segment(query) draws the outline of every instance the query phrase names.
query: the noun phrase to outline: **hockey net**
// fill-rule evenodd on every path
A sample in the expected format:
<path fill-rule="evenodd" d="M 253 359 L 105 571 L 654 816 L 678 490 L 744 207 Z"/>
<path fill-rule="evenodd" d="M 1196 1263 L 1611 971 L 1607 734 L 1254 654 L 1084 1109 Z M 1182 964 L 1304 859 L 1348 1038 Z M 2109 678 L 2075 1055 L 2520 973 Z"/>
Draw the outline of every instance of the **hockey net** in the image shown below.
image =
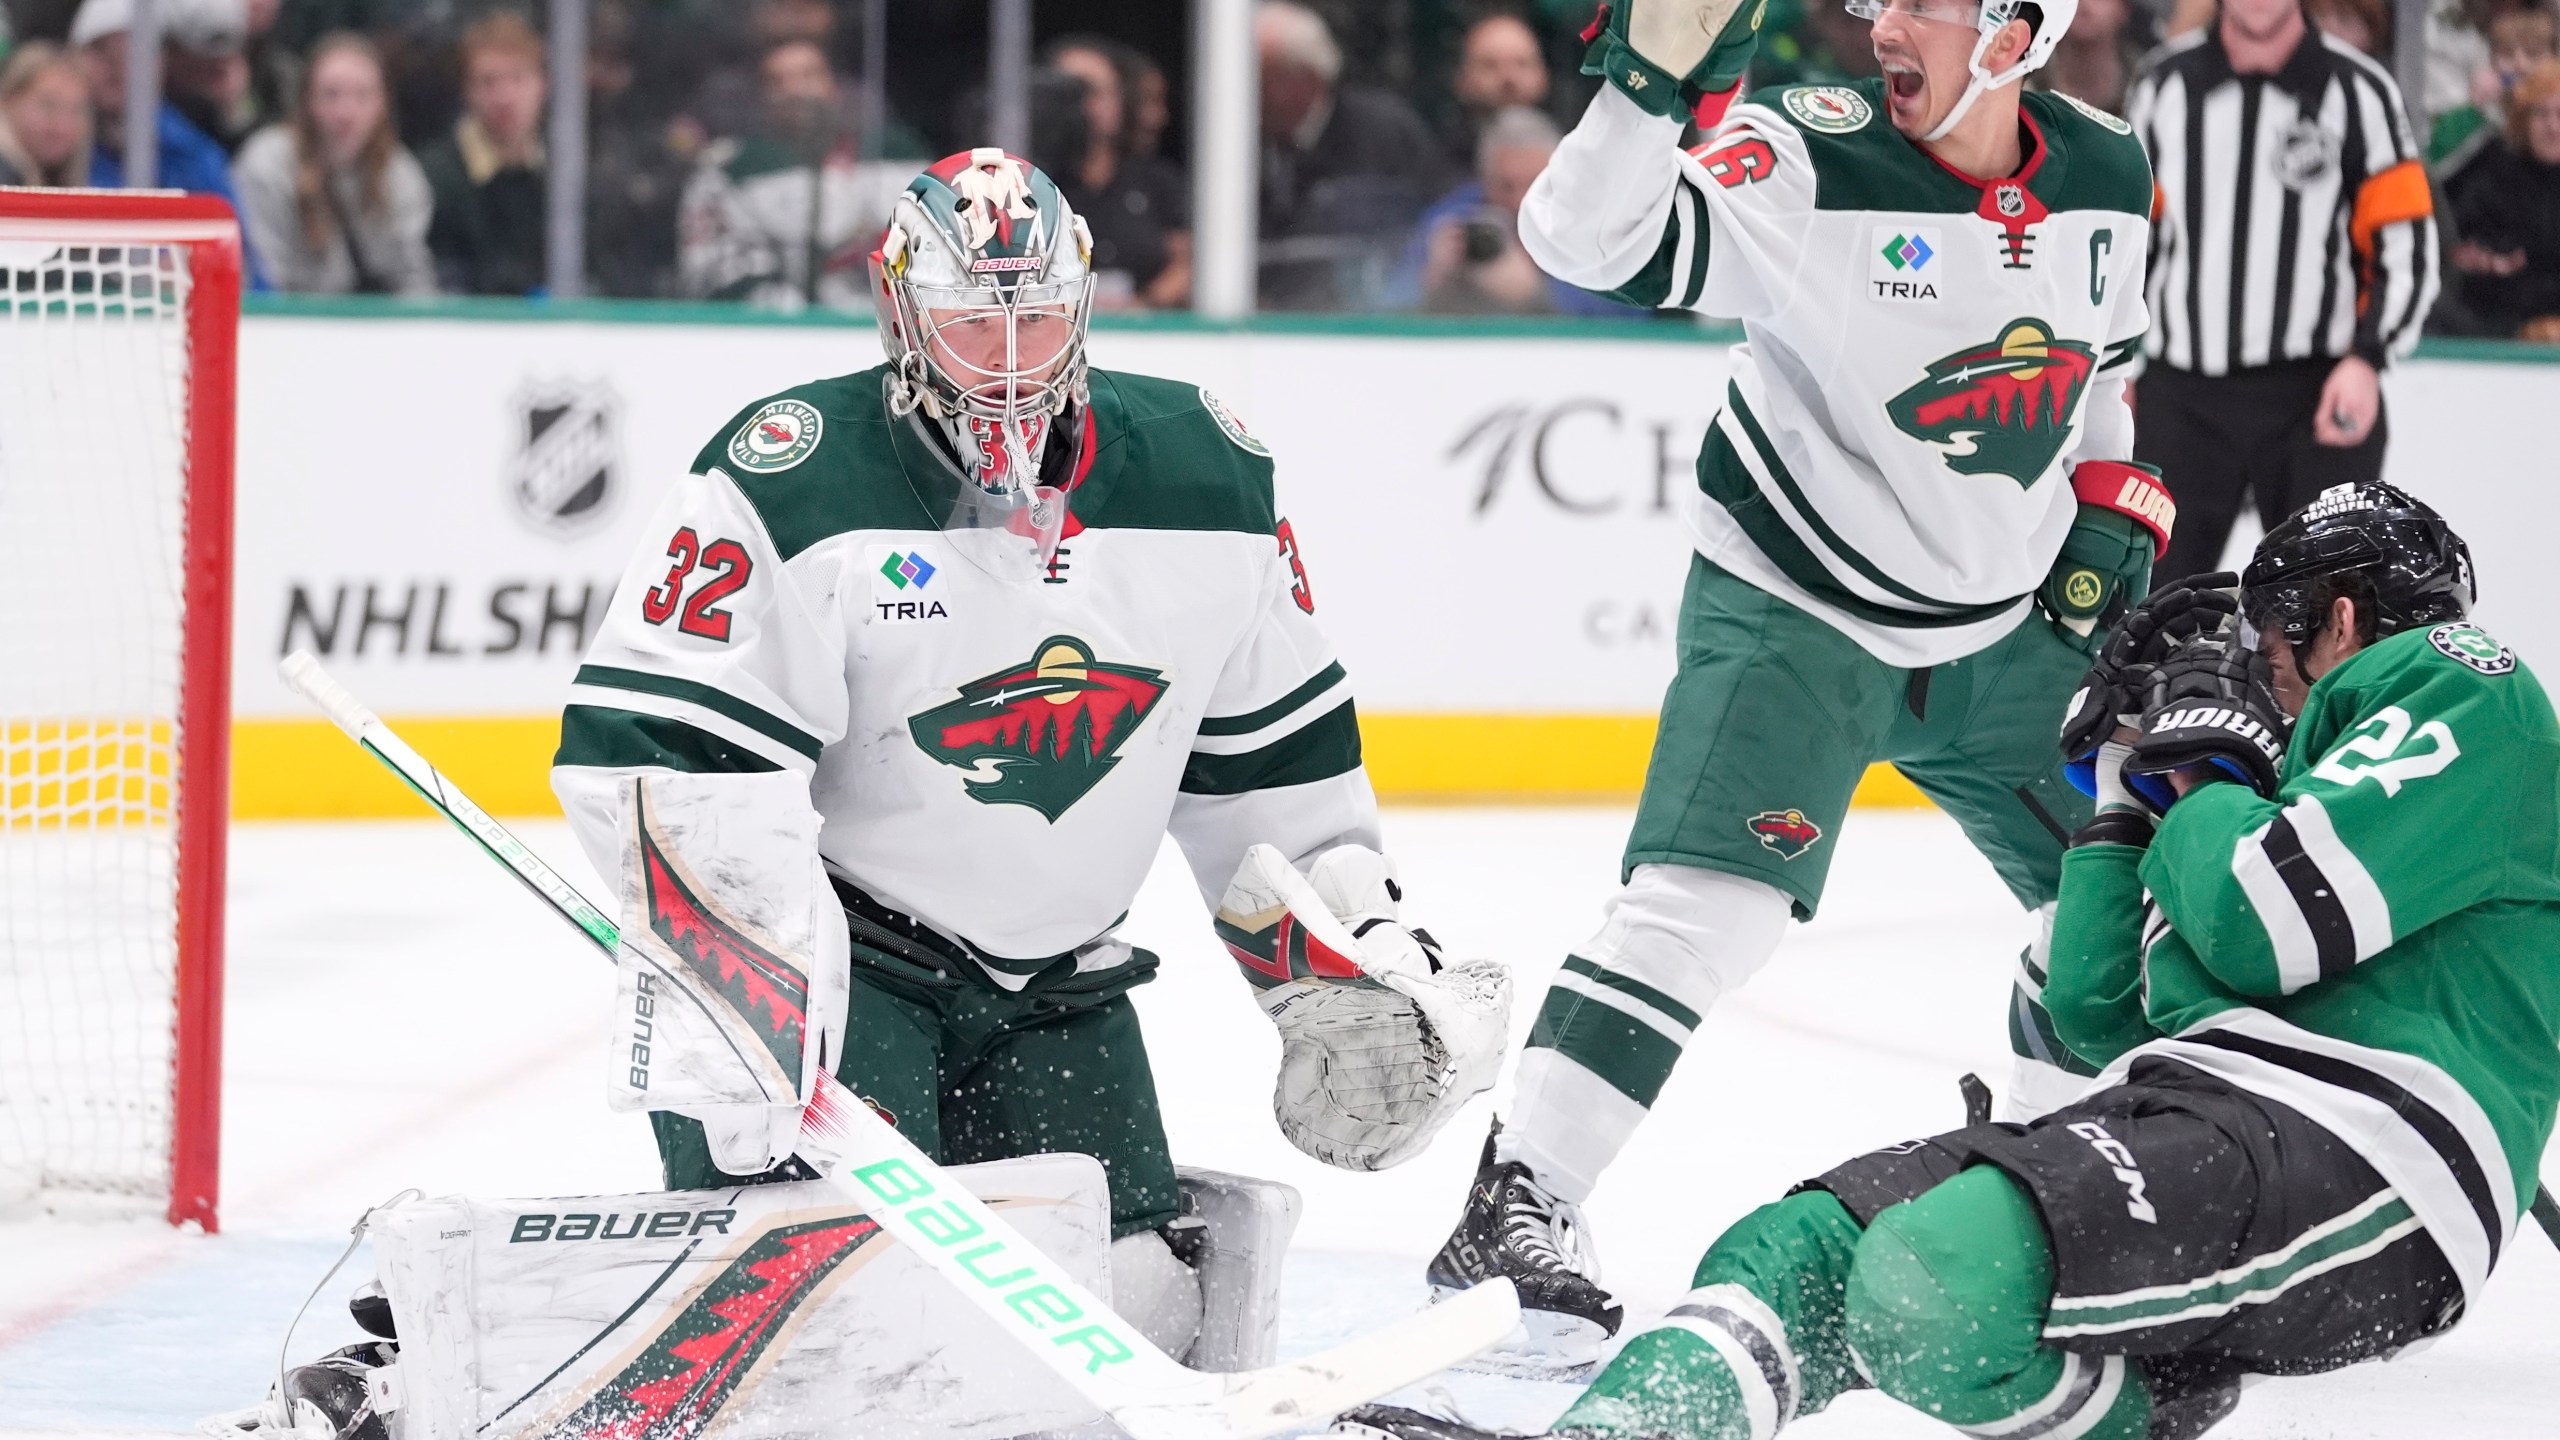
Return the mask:
<path fill-rule="evenodd" d="M 223 845 L 227 804 L 228 626 L 234 363 L 241 264 L 237 226 L 221 201 L 170 193 L 0 190 L 0 550 L 15 600 L 0 623 L 0 1203 L 74 1209 L 163 1208 L 171 1221 L 216 1225 Z"/>

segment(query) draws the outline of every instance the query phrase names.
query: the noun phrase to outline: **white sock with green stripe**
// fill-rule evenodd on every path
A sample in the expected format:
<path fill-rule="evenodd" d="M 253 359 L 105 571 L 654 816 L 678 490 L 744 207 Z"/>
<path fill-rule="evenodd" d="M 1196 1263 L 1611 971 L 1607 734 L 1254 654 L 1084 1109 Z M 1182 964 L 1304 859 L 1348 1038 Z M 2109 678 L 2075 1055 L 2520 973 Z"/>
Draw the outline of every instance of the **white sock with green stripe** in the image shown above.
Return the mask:
<path fill-rule="evenodd" d="M 1567 960 L 1546 995 L 1515 1077 L 1514 1098 L 1496 1143 L 1497 1160 L 1526 1162 L 1553 1195 L 1580 1203 L 1641 1122 L 1703 1016 L 1726 991 L 1742 983 L 1764 965 L 1782 938 L 1792 904 L 1781 892 L 1756 880 L 1688 866 L 1650 864 L 1637 867 L 1595 938 Z"/>

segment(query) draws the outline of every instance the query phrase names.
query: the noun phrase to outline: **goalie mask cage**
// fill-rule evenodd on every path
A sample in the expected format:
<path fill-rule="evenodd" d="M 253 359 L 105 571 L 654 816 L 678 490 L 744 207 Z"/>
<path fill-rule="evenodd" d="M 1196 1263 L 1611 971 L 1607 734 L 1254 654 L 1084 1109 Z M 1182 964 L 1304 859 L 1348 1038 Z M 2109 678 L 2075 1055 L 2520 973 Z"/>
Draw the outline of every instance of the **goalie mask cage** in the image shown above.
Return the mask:
<path fill-rule="evenodd" d="M 229 624 L 235 373 L 242 253 L 236 219 L 219 199 L 170 193 L 0 189 L 0 540 L 20 598 L 0 624 L 0 1203 L 123 1209 L 164 1206 L 169 1221 L 216 1229 L 225 828 L 228 804 Z"/>

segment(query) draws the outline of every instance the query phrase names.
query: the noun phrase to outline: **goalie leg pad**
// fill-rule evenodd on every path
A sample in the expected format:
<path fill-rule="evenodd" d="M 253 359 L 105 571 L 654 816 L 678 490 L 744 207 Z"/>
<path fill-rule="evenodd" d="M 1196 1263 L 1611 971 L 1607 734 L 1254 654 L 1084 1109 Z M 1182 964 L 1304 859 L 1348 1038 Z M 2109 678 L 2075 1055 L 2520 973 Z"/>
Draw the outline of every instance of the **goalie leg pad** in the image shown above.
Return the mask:
<path fill-rule="evenodd" d="M 1200 1221 L 1203 1230 L 1193 1254 L 1203 1300 L 1199 1336 L 1185 1362 L 1208 1372 L 1242 1372 L 1277 1363 L 1283 1261 L 1302 1208 L 1298 1191 L 1284 1183 L 1194 1167 L 1179 1168 L 1185 1216 Z"/>

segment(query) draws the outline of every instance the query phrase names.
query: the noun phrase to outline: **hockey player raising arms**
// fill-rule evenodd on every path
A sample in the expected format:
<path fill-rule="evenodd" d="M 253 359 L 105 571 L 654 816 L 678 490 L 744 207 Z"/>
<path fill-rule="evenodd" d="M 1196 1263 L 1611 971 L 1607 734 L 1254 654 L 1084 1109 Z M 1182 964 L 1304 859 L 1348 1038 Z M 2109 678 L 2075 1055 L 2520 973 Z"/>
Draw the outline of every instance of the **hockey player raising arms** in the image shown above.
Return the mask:
<path fill-rule="evenodd" d="M 2333 488 L 2264 539 L 2239 595 L 2247 621 L 2089 676 L 2098 810 L 2066 857 L 2046 996 L 2065 1037 L 2108 1069 L 2090 1093 L 2034 1123 L 1976 1126 L 1855 1159 L 1747 1216 L 1719 1238 L 1660 1327 L 1635 1336 L 1555 1429 L 1584 1439 L 1760 1440 L 1864 1383 L 1975 1435 L 2091 1440 L 2193 1440 L 2237 1403 L 2240 1376 L 2310 1374 L 2390 1354 L 2457 1321 L 2515 1238 L 2560 1097 L 2560 724 L 2543 689 L 2510 650 L 2464 618 L 2474 588 L 2466 548 L 2430 509 L 2384 484 Z M 1480 1433 L 1408 1412 L 1368 1410 L 1343 1430 L 1442 1440 Z M 2175 589 L 2145 608 L 2181 607 L 2193 631 L 2203 592 Z M 2139 722 L 2129 745 L 2105 738 L 2121 715 Z"/>
<path fill-rule="evenodd" d="M 589 857 L 621 886 L 625 929 L 713 956 L 756 1036 L 696 1029 L 625 959 L 624 1013 L 653 1026 L 616 1099 L 650 1109 L 672 1189 L 783 1177 L 812 1069 L 824 1065 L 936 1159 L 957 1164 L 1053 1150 L 1087 1152 L 1108 1167 L 1118 1303 L 1175 1354 L 1200 1301 L 1158 1238 L 1179 1200 L 1130 990 L 1157 961 L 1114 936 L 1168 831 L 1178 840 L 1284 1043 L 1278 1119 L 1295 1143 L 1329 1164 L 1372 1169 L 1408 1156 L 1500 1063 L 1508 978 L 1489 963 L 1442 967 L 1426 937 L 1399 924 L 1347 678 L 1312 618 L 1315 602 L 1289 526 L 1276 514 L 1270 453 L 1198 387 L 1087 367 L 1091 281 L 1087 232 L 1048 177 L 1013 155 L 981 148 L 935 163 L 902 196 L 874 261 L 887 365 L 794 388 L 746 407 L 693 458 L 624 577 L 567 707 L 554 782 Z M 704 876 L 756 897 L 754 913 L 715 923 L 696 902 Z"/>
<path fill-rule="evenodd" d="M 2050 906 L 2065 837 L 2088 813 L 2051 754 L 2051 718 L 2167 538 L 2172 509 L 2154 477 L 2133 467 L 2125 379 L 2146 324 L 2141 278 L 2152 186 L 2145 158 L 2124 123 L 2057 95 L 2022 95 L 2017 81 L 2052 54 L 2075 0 L 1848 0 L 1872 24 L 1881 80 L 1785 89 L 1728 109 L 1760 16 L 1753 0 L 1614 0 L 1594 27 L 1585 68 L 1607 82 L 1529 193 L 1520 218 L 1526 248 L 1553 275 L 1637 303 L 1740 317 L 1745 333 L 1687 505 L 1694 546 L 1669 688 L 1618 895 L 1603 927 L 1549 989 L 1518 1073 L 1516 1099 L 1430 1278 L 1445 1289 L 1510 1275 L 1562 1361 L 1581 1358 L 1618 1323 L 1569 1214 L 1641 1122 L 1706 1011 L 1768 959 L 1791 915 L 1812 915 L 1853 789 L 1871 762 L 1891 760 L 1957 821 L 2025 906 Z M 2039 1002 L 2040 964 L 2031 951 L 2010 1021 L 2022 1114 L 2060 1102 L 2079 1084 Z M 1692 109 L 1713 133 L 1692 151 L 1679 146 Z"/>

